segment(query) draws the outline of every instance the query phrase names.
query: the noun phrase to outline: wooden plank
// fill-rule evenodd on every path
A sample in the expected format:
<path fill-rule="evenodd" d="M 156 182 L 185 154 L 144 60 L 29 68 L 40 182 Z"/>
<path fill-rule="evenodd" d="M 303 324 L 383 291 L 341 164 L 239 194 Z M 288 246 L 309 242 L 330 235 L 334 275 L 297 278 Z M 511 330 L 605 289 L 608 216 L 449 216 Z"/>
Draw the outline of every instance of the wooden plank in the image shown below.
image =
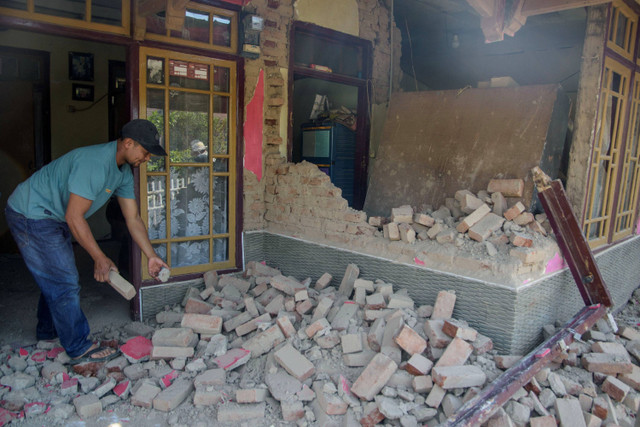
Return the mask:
<path fill-rule="evenodd" d="M 495 11 L 495 0 L 467 0 L 468 4 L 473 7 L 480 16 L 485 17 L 490 17 L 494 15 Z"/>
<path fill-rule="evenodd" d="M 612 0 L 526 0 L 522 9 L 522 15 L 526 17 L 531 16 L 566 10 L 608 3 Z"/>
<path fill-rule="evenodd" d="M 564 346 L 572 343 L 575 339 L 577 334 L 581 335 L 588 330 L 601 318 L 606 314 L 606 309 L 601 303 L 593 306 L 584 307 L 559 331 L 555 335 L 532 351 L 514 366 L 505 372 L 479 394 L 465 404 L 450 418 L 442 426 L 450 427 L 472 427 L 481 425 L 489 419 L 494 413 L 501 406 L 518 390 L 529 382 L 534 375 L 561 353 Z M 561 340 L 565 344 L 560 344 Z"/>
<path fill-rule="evenodd" d="M 558 180 L 552 180 L 537 167 L 532 170 L 533 178 L 537 188 L 540 200 L 544 208 L 556 237 L 559 246 L 586 305 L 601 303 L 610 308 L 613 304 L 609 291 L 604 282 L 589 246 L 567 199 L 562 183 Z"/>

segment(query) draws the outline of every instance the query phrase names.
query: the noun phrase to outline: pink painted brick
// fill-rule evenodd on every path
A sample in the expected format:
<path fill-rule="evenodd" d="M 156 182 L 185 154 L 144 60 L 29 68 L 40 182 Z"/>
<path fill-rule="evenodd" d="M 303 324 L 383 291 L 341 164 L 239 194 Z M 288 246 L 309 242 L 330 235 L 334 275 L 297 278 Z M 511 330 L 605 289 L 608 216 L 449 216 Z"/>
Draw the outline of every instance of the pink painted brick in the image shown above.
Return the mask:
<path fill-rule="evenodd" d="M 232 370 L 248 362 L 251 357 L 251 352 L 243 348 L 235 348 L 230 350 L 222 356 L 212 359 L 218 366 L 226 371 Z"/>
<path fill-rule="evenodd" d="M 126 357 L 135 361 L 140 361 L 144 360 L 150 356 L 153 346 L 152 341 L 142 336 L 138 336 L 128 340 L 125 344 L 120 347 L 120 350 Z"/>

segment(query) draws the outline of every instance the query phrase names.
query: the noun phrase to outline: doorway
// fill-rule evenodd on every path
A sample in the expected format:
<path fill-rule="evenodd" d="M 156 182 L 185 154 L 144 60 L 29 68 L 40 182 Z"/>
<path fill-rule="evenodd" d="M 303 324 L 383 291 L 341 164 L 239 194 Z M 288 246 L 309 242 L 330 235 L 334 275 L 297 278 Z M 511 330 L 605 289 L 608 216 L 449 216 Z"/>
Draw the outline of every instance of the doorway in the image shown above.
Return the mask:
<path fill-rule="evenodd" d="M 295 22 L 292 28 L 290 60 L 290 100 L 289 157 L 292 162 L 308 161 L 315 164 L 330 177 L 333 184 L 342 190 L 342 195 L 353 209 L 362 209 L 366 193 L 369 141 L 369 101 L 371 66 L 371 42 L 357 37 L 302 22 Z"/>
<path fill-rule="evenodd" d="M 0 228 L 0 253 L 17 253 L 17 247 L 7 227 L 4 211 L 8 198 L 18 184 L 26 179 L 51 160 L 49 84 L 49 53 L 36 50 L 0 47 L 0 112 L 0 186 Z"/>

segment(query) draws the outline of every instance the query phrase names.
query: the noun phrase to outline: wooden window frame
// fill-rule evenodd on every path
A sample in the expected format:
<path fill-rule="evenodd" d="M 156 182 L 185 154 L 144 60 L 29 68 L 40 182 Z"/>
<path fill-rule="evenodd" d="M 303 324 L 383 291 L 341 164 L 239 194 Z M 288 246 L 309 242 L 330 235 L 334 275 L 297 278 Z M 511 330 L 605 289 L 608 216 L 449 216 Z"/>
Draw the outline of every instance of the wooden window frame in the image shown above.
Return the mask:
<path fill-rule="evenodd" d="M 187 40 L 169 35 L 171 30 L 167 30 L 165 35 L 146 32 L 144 36 L 145 40 L 158 41 L 169 43 L 175 45 L 211 50 L 219 52 L 235 54 L 237 52 L 238 36 L 238 13 L 233 10 L 215 7 L 193 2 L 188 2 L 184 9 L 191 9 L 212 15 L 214 14 L 224 16 L 230 19 L 230 36 L 231 34 L 230 46 L 227 47 L 213 44 L 213 18 L 209 23 L 209 43 L 197 41 Z"/>
<path fill-rule="evenodd" d="M 148 47 L 139 47 L 139 118 L 146 118 L 147 88 L 160 89 L 165 90 L 165 110 L 169 109 L 168 95 L 173 88 L 169 86 L 169 59 L 210 64 L 212 74 L 214 65 L 230 68 L 229 92 L 213 91 L 213 76 L 210 80 L 210 89 L 206 92 L 211 95 L 209 121 L 209 129 L 212 129 L 213 111 L 213 96 L 217 94 L 229 97 L 228 140 L 228 153 L 223 155 L 211 154 L 216 158 L 228 158 L 227 172 L 214 172 L 211 165 L 209 171 L 210 184 L 215 176 L 224 176 L 228 178 L 228 223 L 227 232 L 220 234 L 214 233 L 211 221 L 214 195 L 212 190 L 209 195 L 210 218 L 209 233 L 201 239 L 195 238 L 200 236 L 157 239 L 152 240 L 152 244 L 156 244 L 197 240 L 209 240 L 209 263 L 194 266 L 172 267 L 172 276 L 182 276 L 194 273 L 200 273 L 214 269 L 219 270 L 237 268 L 237 221 L 242 219 L 236 214 L 241 207 L 237 204 L 238 178 L 236 171 L 238 159 L 237 154 L 237 127 L 238 95 L 237 62 L 203 55 L 178 52 L 173 50 Z M 147 173 L 147 164 L 140 165 L 140 184 L 141 216 L 148 225 L 147 176 L 166 176 L 165 189 L 169 190 L 170 166 L 194 166 L 190 163 L 169 163 L 169 159 L 165 157 L 165 171 Z M 165 59 L 165 83 L 161 85 L 146 83 L 146 56 L 151 56 Z M 223 262 L 213 262 L 214 251 L 213 242 L 217 238 L 227 238 L 228 259 Z M 151 279 L 146 268 L 146 257 L 141 253 L 142 281 Z M 165 215 L 167 223 L 167 236 L 170 232 L 170 205 L 166 203 Z M 165 119 L 163 134 L 169 136 L 169 122 Z M 181 88 L 180 91 L 202 93 L 202 90 Z M 171 255 L 170 246 L 167 246 L 167 259 L 170 265 Z M 210 133 L 209 143 L 214 137 Z"/>
<path fill-rule="evenodd" d="M 609 22 L 609 28 L 607 34 L 607 47 L 627 59 L 633 60 L 634 58 L 636 39 L 636 34 L 638 30 L 638 15 L 628 6 L 622 0 L 617 0 L 612 3 L 611 10 L 611 14 Z M 611 36 L 615 37 L 615 33 L 620 15 L 624 15 L 632 25 L 627 26 L 625 33 L 625 46 L 620 46 L 610 39 Z"/>
<path fill-rule="evenodd" d="M 19 10 L 11 8 L 0 7 L 0 16 L 4 16 L 57 25 L 70 28 L 129 36 L 131 19 L 130 15 L 131 7 L 131 0 L 120 0 L 122 9 L 122 21 L 120 26 L 116 26 L 100 23 L 91 22 L 91 0 L 85 0 L 85 20 L 79 20 L 34 12 L 35 8 L 34 0 L 27 0 L 27 10 Z"/>

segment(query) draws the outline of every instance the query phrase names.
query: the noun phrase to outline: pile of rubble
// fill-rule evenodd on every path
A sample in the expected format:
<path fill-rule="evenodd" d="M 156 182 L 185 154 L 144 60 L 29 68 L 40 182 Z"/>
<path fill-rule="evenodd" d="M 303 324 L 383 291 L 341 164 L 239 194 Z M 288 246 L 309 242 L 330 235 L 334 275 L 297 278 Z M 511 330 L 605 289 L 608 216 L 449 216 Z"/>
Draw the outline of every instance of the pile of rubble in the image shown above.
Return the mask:
<path fill-rule="evenodd" d="M 498 355 L 489 337 L 481 335 L 464 321 L 452 319 L 456 294 L 441 290 L 433 304 L 416 307 L 407 292 L 388 283 L 360 279 L 358 266 L 350 264 L 339 284 L 327 273 L 312 284 L 311 278 L 301 281 L 282 275 L 279 270 L 251 261 L 243 277 L 205 273 L 205 288 L 191 287 L 181 304 L 158 313 L 152 326 L 135 321 L 123 329 L 106 331 L 102 344 L 120 348 L 121 356 L 106 363 L 89 362 L 68 367 L 68 356 L 51 342 L 41 342 L 33 349 L 3 347 L 1 351 L 0 426 L 14 421 L 36 425 L 66 424 L 76 420 L 94 421 L 107 412 L 126 421 L 137 417 L 136 426 L 158 413 L 171 413 L 165 420 L 171 425 L 237 425 L 249 422 L 256 425 L 373 426 L 377 424 L 409 426 L 440 424 L 504 371 L 521 359 L 521 355 Z M 621 328 L 617 336 L 601 321 L 598 330 L 590 331 L 568 347 L 564 354 L 542 371 L 499 410 L 488 426 L 607 425 L 632 426 L 640 401 L 640 367 L 631 362 L 640 359 L 640 333 L 631 327 Z M 545 332 L 552 335 L 552 325 Z"/>
<path fill-rule="evenodd" d="M 455 193 L 455 198 L 447 198 L 444 205 L 435 210 L 430 206 L 412 207 L 408 205 L 392 208 L 390 217 L 373 216 L 368 218 L 368 224 L 382 229 L 384 237 L 391 241 L 400 241 L 411 244 L 417 241 L 435 241 L 441 244 L 451 243 L 460 246 L 471 240 L 485 244 L 487 254 L 494 257 L 500 250 L 528 264 L 534 258 L 551 258 L 552 254 L 525 249 L 533 247 L 536 238 L 547 236 L 552 230 L 545 214 L 534 214 L 527 211 L 522 201 L 525 182 L 521 179 L 491 179 L 486 190 L 479 191 L 477 195 L 468 190 L 460 190 Z"/>

